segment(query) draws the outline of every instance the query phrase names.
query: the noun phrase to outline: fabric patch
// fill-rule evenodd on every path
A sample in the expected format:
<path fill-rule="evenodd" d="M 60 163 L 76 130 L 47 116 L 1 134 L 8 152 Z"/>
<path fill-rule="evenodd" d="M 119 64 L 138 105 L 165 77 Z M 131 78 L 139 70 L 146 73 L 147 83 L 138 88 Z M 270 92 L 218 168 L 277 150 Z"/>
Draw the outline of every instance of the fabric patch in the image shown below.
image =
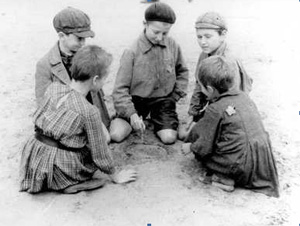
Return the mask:
<path fill-rule="evenodd" d="M 230 116 L 236 113 L 235 108 L 232 106 L 228 106 L 226 110 L 226 113 Z"/>

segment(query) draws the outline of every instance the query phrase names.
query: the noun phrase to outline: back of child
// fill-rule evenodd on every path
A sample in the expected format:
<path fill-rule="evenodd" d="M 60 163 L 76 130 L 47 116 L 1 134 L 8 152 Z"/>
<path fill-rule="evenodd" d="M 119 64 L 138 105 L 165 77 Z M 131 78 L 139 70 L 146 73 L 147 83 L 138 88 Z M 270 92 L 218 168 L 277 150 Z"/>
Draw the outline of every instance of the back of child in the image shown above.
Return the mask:
<path fill-rule="evenodd" d="M 211 103 L 207 108 L 203 116 L 193 128 L 187 138 L 185 142 L 191 142 L 190 151 L 194 152 L 196 158 L 202 162 L 210 174 L 214 174 L 233 180 L 232 185 L 244 187 L 268 195 L 278 197 L 278 179 L 276 166 L 272 151 L 271 142 L 268 134 L 265 130 L 256 106 L 247 94 L 233 87 L 235 75 L 237 71 L 236 65 L 230 60 L 220 56 L 214 56 L 206 59 L 201 62 L 198 77 L 198 81 Z"/>
<path fill-rule="evenodd" d="M 97 169 L 111 176 L 112 180 L 117 183 L 134 180 L 136 172 L 124 171 L 117 172 L 115 168 L 114 163 L 108 148 L 106 139 L 103 132 L 101 115 L 97 107 L 89 103 L 86 98 L 88 92 L 97 90 L 102 87 L 104 81 L 107 76 L 107 69 L 111 62 L 111 56 L 98 46 L 85 46 L 80 49 L 73 58 L 72 73 L 72 79 L 70 86 L 59 83 L 54 83 L 49 86 L 41 103 L 34 114 L 35 133 L 26 143 L 22 152 L 20 172 L 21 185 L 19 190 L 34 193 L 49 190 L 60 191 L 64 193 L 76 193 L 83 190 L 89 190 L 104 186 L 105 180 L 92 178 Z"/>

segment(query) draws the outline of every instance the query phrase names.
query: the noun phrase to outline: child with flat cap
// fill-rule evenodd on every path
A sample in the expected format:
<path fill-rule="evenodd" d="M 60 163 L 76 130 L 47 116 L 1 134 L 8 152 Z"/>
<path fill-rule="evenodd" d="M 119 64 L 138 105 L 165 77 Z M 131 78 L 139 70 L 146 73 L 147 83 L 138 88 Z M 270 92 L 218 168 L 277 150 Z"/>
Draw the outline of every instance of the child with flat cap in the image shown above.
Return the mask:
<path fill-rule="evenodd" d="M 103 130 L 101 116 L 99 110 L 86 99 L 86 97 L 90 91 L 97 91 L 102 87 L 108 75 L 108 68 L 112 60 L 112 56 L 98 46 L 92 45 L 80 48 L 73 58 L 73 62 L 70 69 L 71 73 L 71 81 L 69 86 L 56 82 L 49 85 L 38 107 L 33 116 L 35 127 L 35 134 L 27 142 L 22 151 L 20 172 L 21 182 L 20 190 L 32 193 L 36 193 L 44 191 L 52 190 L 70 194 L 76 193 L 82 191 L 95 189 L 101 187 L 106 183 L 106 179 L 94 177 L 95 172 L 99 170 L 109 175 L 109 179 L 116 183 L 122 183 L 136 180 L 136 171 L 129 169 L 117 170 L 115 166 L 106 142 Z"/>
<path fill-rule="evenodd" d="M 53 20 L 53 24 L 55 29 L 58 34 L 58 41 L 44 57 L 38 61 L 36 68 L 35 79 L 35 94 L 38 105 L 42 99 L 47 88 L 51 83 L 56 82 L 68 85 L 71 81 L 70 70 L 72 63 L 72 59 L 74 55 L 85 43 L 85 38 L 94 37 L 95 33 L 91 29 L 91 21 L 87 14 L 80 10 L 72 7 L 67 7 L 56 14 Z M 104 100 L 104 94 L 102 89 L 89 92 L 87 96 L 88 101 L 98 107 L 99 111 L 100 111 L 108 142 L 110 139 L 107 129 L 110 123 L 110 119 Z"/>
<path fill-rule="evenodd" d="M 198 74 L 199 66 L 202 61 L 207 58 L 213 56 L 218 55 L 235 59 L 239 72 L 236 79 L 236 86 L 241 90 L 247 93 L 251 92 L 252 86 L 252 79 L 248 75 L 245 70 L 240 60 L 237 59 L 231 52 L 226 43 L 226 37 L 228 29 L 226 22 L 223 17 L 219 14 L 215 12 L 207 12 L 198 17 L 195 24 L 196 32 L 198 43 L 202 50 L 201 54 L 200 54 L 196 68 L 196 75 Z M 191 98 L 190 105 L 188 112 L 190 116 L 187 123 L 188 127 L 183 129 L 180 129 L 179 134 L 179 138 L 184 139 L 188 133 L 188 130 L 202 117 L 206 107 L 208 103 L 203 94 L 199 85 L 196 80 L 195 87 Z"/>
<path fill-rule="evenodd" d="M 242 91 L 235 85 L 237 76 L 239 69 L 235 61 L 226 57 L 216 55 L 208 58 L 200 62 L 196 77 L 199 85 L 205 97 L 210 103 L 206 109 L 204 115 L 192 129 L 182 147 L 182 152 L 185 154 L 192 152 L 195 156 L 203 165 L 207 171 L 206 176 L 198 178 L 203 182 L 212 184 L 226 191 L 233 191 L 235 186 L 244 187 L 270 196 L 279 197 L 277 170 L 268 133 L 265 130 L 256 106 L 246 93 Z"/>
<path fill-rule="evenodd" d="M 113 99 L 118 118 L 112 121 L 111 130 L 111 139 L 117 141 L 121 141 L 130 134 L 132 128 L 143 133 L 145 126 L 143 119 L 149 116 L 154 125 L 154 131 L 163 143 L 168 144 L 174 143 L 177 138 L 178 117 L 176 111 L 176 102 L 186 95 L 188 80 L 188 70 L 184 61 L 181 50 L 178 44 L 168 36 L 170 30 L 176 19 L 175 13 L 169 5 L 160 2 L 151 4 L 146 10 L 145 15 L 144 30 L 137 40 L 132 44 L 130 48 L 125 50 L 121 58 L 120 65 L 117 75 L 113 92 Z"/>

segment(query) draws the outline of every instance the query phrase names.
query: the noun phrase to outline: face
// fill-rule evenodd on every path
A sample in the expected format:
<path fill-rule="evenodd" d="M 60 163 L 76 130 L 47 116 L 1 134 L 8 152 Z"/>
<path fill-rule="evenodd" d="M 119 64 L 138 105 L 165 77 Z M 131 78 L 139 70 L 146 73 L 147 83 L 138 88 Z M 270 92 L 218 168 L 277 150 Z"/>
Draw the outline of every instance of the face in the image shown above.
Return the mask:
<path fill-rule="evenodd" d="M 72 54 L 72 55 L 78 51 L 79 49 L 85 45 L 85 38 L 79 37 L 73 34 L 66 34 L 62 33 L 60 36 L 61 43 L 63 46 L 63 51 L 67 54 Z"/>
<path fill-rule="evenodd" d="M 146 22 L 145 25 L 145 33 L 150 42 L 154 44 L 158 44 L 165 39 L 166 35 L 167 36 L 172 25 L 172 24 L 162 22 L 154 21 L 152 22 Z"/>
<path fill-rule="evenodd" d="M 217 30 L 213 29 L 196 29 L 196 31 L 198 43 L 201 48 L 203 52 L 209 54 L 213 52 L 223 43 L 225 39 L 226 31 L 223 31 L 220 36 Z"/>

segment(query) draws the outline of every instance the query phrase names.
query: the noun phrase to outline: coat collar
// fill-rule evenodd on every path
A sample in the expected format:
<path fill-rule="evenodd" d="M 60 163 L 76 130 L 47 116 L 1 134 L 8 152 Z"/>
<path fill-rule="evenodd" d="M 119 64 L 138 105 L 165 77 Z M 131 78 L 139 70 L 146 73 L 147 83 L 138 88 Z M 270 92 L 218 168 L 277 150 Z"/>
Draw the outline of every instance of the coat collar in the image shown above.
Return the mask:
<path fill-rule="evenodd" d="M 63 82 L 63 83 L 68 84 L 71 82 L 69 75 L 64 65 L 63 65 L 60 53 L 59 47 L 59 43 L 57 42 L 54 47 L 50 50 L 50 56 L 49 58 L 51 66 L 51 72 Z"/>
<path fill-rule="evenodd" d="M 145 33 L 145 31 L 143 31 L 143 32 L 140 36 L 138 40 L 139 44 L 140 47 L 143 53 L 145 53 L 149 51 L 152 47 L 157 46 L 166 47 L 166 45 L 165 40 L 164 40 L 158 44 L 156 45 L 152 44 L 146 36 Z"/>
<path fill-rule="evenodd" d="M 231 96 L 235 96 L 240 94 L 241 92 L 241 91 L 235 88 L 234 88 L 232 89 L 231 89 L 226 92 L 221 94 L 219 97 L 212 101 L 213 102 L 215 102 L 225 97 Z"/>

